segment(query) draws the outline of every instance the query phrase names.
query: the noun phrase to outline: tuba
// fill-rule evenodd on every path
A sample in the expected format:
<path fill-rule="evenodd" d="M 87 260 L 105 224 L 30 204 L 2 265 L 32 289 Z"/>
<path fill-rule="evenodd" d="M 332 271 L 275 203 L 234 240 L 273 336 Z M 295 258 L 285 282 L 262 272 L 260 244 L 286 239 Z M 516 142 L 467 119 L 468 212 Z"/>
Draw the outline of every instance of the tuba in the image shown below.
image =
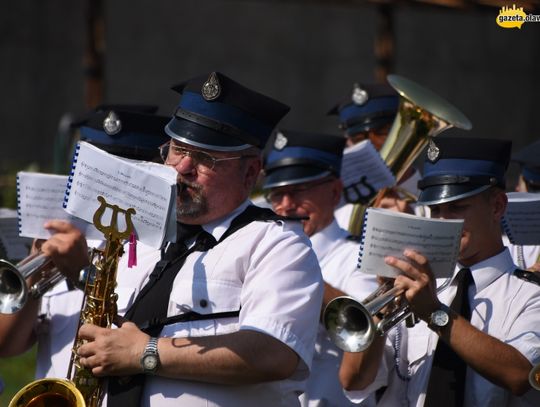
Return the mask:
<path fill-rule="evenodd" d="M 132 208 L 125 210 L 121 209 L 116 205 L 107 204 L 103 196 L 97 196 L 101 206 L 95 211 L 93 222 L 97 229 L 104 233 L 106 240 L 105 250 L 94 250 L 91 261 L 95 269 L 94 273 L 88 273 L 85 287 L 83 305 L 80 315 L 78 328 L 84 323 L 88 323 L 103 327 L 110 327 L 117 312 L 115 288 L 118 262 L 123 253 L 123 242 L 129 238 L 133 230 L 131 217 L 136 211 Z M 77 328 L 68 373 L 68 379 L 45 378 L 32 382 L 21 389 L 10 402 L 9 407 L 32 407 L 49 406 L 72 407 L 96 407 L 100 405 L 103 397 L 103 383 L 102 379 L 95 377 L 90 370 L 83 367 L 79 364 L 78 349 L 84 342 L 78 338 Z M 100 221 L 107 207 L 112 210 L 110 225 L 105 227 Z M 121 233 L 118 228 L 118 213 L 124 213 L 126 228 Z"/>
<path fill-rule="evenodd" d="M 536 390 L 540 391 L 540 364 L 536 364 L 531 370 L 529 374 L 529 382 L 532 387 Z"/>
<path fill-rule="evenodd" d="M 473 127 L 467 117 L 452 105 L 434 93 L 410 80 L 397 75 L 388 75 L 388 83 L 400 94 L 400 102 L 398 112 L 391 128 L 387 139 L 380 152 L 383 159 L 399 181 L 419 154 L 429 143 L 431 148 L 436 148 L 431 138 L 452 127 L 468 130 Z M 395 300 L 398 293 L 390 282 L 382 286 L 361 302 L 349 296 L 340 296 L 329 301 L 323 312 L 322 319 L 328 334 L 335 345 L 347 352 L 360 352 L 368 348 L 376 334 L 382 335 L 406 318 L 412 315 L 409 307 L 405 304 L 399 306 L 391 307 L 391 302 Z M 365 209 L 375 203 L 385 192 L 384 188 L 365 205 L 355 204 L 349 226 L 349 232 L 356 236 L 361 234 Z M 373 322 L 373 317 L 386 306 L 393 308 L 377 323 Z M 438 291 L 446 288 L 441 286 Z"/>
<path fill-rule="evenodd" d="M 453 127 L 470 130 L 472 125 L 465 115 L 448 102 L 429 90 L 406 78 L 396 75 L 387 76 L 388 83 L 400 94 L 400 101 L 398 111 L 386 140 L 380 152 L 381 156 L 396 178 L 398 182 L 406 172 L 428 143 L 432 142 L 432 138 L 444 131 Z M 383 190 L 370 199 L 367 205 L 355 204 L 353 210 L 349 226 L 349 232 L 357 236 L 361 234 L 363 215 L 367 207 L 371 206 L 385 192 Z"/>

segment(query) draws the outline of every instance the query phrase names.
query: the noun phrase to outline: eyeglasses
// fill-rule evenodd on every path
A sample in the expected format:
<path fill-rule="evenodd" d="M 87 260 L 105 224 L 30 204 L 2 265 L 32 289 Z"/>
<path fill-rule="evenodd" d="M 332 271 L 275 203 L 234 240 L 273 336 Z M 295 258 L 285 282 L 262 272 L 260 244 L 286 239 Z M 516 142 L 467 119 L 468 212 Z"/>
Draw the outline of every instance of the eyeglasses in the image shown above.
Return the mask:
<path fill-rule="evenodd" d="M 324 178 L 324 179 L 314 182 L 307 184 L 302 184 L 297 186 L 291 187 L 280 187 L 273 189 L 271 189 L 265 193 L 265 198 L 267 202 L 273 205 L 277 205 L 281 203 L 285 195 L 289 195 L 290 199 L 299 200 L 305 198 L 305 193 L 311 190 L 316 187 L 327 183 L 334 180 L 334 178 Z"/>
<path fill-rule="evenodd" d="M 233 160 L 249 157 L 256 157 L 253 155 L 246 155 L 222 158 L 217 158 L 206 152 L 199 150 L 186 149 L 186 148 L 175 145 L 173 146 L 170 141 L 159 147 L 160 155 L 164 163 L 168 165 L 174 166 L 178 165 L 183 158 L 190 157 L 193 163 L 193 166 L 199 171 L 210 171 L 214 169 L 217 162 Z"/>

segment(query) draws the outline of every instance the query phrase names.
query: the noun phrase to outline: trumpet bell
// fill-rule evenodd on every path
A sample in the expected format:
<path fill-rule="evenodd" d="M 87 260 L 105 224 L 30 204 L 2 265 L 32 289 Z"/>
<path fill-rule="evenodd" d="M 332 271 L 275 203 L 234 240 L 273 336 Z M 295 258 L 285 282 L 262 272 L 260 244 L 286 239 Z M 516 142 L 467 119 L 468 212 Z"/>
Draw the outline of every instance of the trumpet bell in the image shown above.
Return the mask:
<path fill-rule="evenodd" d="M 323 323 L 331 341 L 339 348 L 347 352 L 360 352 L 366 350 L 372 342 L 376 331 L 376 329 L 369 311 L 359 302 L 350 297 L 342 296 L 331 300 L 327 305 L 323 313 Z"/>
<path fill-rule="evenodd" d="M 85 407 L 85 401 L 82 394 L 72 382 L 66 379 L 42 379 L 32 382 L 21 389 L 10 402 L 9 407 L 44 407 L 48 406 L 63 407 Z"/>
<path fill-rule="evenodd" d="M 0 260 L 0 313 L 5 314 L 12 314 L 18 311 L 23 307 L 27 300 L 28 295 L 28 291 L 25 280 L 16 267 L 6 260 Z"/>

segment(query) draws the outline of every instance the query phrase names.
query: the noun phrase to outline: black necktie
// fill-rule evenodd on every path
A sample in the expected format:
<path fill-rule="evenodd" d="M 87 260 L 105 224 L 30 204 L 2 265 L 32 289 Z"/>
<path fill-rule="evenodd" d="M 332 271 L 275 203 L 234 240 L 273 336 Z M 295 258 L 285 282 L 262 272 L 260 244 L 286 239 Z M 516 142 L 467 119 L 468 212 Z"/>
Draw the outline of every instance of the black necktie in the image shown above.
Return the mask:
<path fill-rule="evenodd" d="M 189 254 L 198 251 L 207 251 L 217 243 L 213 236 L 205 231 L 198 225 L 186 225 L 178 223 L 177 238 L 177 243 L 170 244 L 162 259 L 156 266 L 147 283 L 142 289 L 125 316 L 126 318 L 140 326 L 142 324 L 152 325 L 151 321 L 156 321 L 166 317 L 170 294 L 174 280 Z M 108 388 L 108 406 L 139 406 L 146 375 L 140 374 L 135 376 L 123 377 L 110 377 Z M 157 336 L 161 330 L 162 326 L 154 326 L 144 331 L 151 336 Z M 195 239 L 195 244 L 188 249 L 188 244 Z"/>
<path fill-rule="evenodd" d="M 439 407 L 455 406 L 459 407 L 463 406 L 464 400 L 466 372 L 467 365 L 453 350 L 448 344 L 439 338 L 435 353 L 424 405 L 426 407 L 434 406 Z M 466 319 L 470 320 L 471 313 L 470 306 L 468 299 L 468 290 L 470 285 L 474 283 L 470 269 L 462 268 L 456 276 L 457 286 L 456 296 L 449 307 Z"/>

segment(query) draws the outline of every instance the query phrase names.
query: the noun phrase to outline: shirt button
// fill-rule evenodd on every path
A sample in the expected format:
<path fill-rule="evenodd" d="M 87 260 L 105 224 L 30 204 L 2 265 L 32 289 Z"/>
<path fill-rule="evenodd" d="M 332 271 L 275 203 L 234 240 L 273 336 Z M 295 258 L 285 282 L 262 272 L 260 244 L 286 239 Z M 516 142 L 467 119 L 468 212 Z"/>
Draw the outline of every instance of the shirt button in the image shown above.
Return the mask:
<path fill-rule="evenodd" d="M 199 303 L 201 307 L 205 308 L 206 306 L 207 308 L 208 303 L 206 299 L 201 299 Z"/>

